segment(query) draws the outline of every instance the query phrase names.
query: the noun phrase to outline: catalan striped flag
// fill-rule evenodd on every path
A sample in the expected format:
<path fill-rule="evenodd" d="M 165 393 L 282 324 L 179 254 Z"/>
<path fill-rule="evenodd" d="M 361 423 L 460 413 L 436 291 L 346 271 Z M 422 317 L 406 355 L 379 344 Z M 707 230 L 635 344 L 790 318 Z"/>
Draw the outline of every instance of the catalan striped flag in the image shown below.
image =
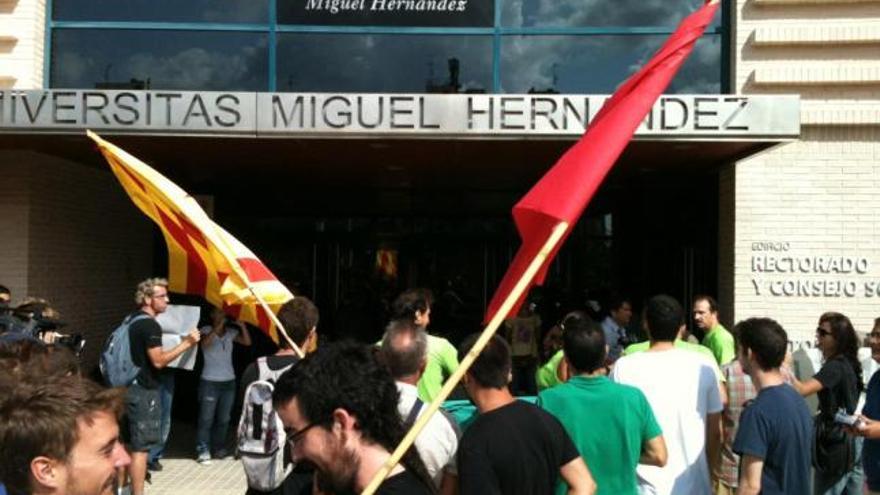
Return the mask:
<path fill-rule="evenodd" d="M 95 141 L 120 183 L 137 207 L 157 224 L 163 233 L 169 253 L 169 287 L 170 291 L 202 296 L 212 304 L 223 309 L 230 316 L 258 326 L 277 343 L 279 336 L 273 322 L 253 292 L 259 295 L 270 309 L 276 313 L 283 304 L 293 299 L 293 295 L 249 249 L 209 218 L 195 199 L 167 178 L 135 157 L 88 130 L 87 135 Z"/>

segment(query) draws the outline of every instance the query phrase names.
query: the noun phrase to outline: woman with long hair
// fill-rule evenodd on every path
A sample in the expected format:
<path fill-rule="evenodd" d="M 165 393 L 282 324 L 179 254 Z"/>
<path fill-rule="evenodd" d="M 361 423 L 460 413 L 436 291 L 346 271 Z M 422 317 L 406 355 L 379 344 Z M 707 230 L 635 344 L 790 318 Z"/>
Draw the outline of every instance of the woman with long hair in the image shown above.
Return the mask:
<path fill-rule="evenodd" d="M 862 370 L 858 357 L 859 340 L 851 322 L 844 314 L 828 312 L 820 316 L 816 334 L 816 343 L 823 355 L 823 366 L 813 377 L 803 382 L 794 378 L 792 384 L 803 397 L 818 393 L 819 412 L 815 419 L 816 423 L 814 445 L 814 495 L 856 495 L 862 493 L 863 473 L 860 460 L 861 455 L 862 439 L 847 436 L 840 425 L 835 424 L 834 415 L 841 408 L 848 414 L 853 414 L 858 402 L 859 394 L 863 391 Z"/>

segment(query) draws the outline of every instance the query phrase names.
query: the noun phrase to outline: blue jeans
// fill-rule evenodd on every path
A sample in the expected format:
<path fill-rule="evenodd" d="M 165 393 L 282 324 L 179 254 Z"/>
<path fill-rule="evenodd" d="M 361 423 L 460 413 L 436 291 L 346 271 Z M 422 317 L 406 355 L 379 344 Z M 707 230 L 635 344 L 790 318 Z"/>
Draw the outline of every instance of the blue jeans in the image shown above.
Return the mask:
<path fill-rule="evenodd" d="M 863 491 L 864 478 L 862 462 L 862 450 L 864 438 L 860 437 L 855 437 L 854 448 L 854 455 L 855 461 L 853 469 L 844 475 L 838 478 L 830 478 L 816 471 L 814 477 L 814 495 L 861 495 Z"/>
<path fill-rule="evenodd" d="M 160 384 L 159 388 L 160 394 L 161 418 L 160 427 L 160 444 L 149 451 L 149 462 L 155 462 L 162 458 L 169 433 L 170 434 L 172 405 L 174 395 L 175 383 L 175 376 L 172 369 L 162 371 L 159 377 Z"/>
<path fill-rule="evenodd" d="M 214 382 L 201 379 L 199 390 L 199 397 L 200 409 L 197 432 L 197 442 L 196 449 L 198 454 L 209 452 L 215 453 L 224 450 L 227 431 L 229 425 L 231 412 L 235 396 L 235 381 Z"/>

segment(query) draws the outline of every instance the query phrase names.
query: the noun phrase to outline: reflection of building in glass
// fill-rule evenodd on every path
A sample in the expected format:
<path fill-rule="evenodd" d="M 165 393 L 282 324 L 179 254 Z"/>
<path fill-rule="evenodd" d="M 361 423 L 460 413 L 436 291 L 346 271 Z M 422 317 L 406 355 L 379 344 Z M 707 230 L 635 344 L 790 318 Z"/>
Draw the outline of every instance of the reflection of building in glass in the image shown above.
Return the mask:
<path fill-rule="evenodd" d="M 96 82 L 94 87 L 97 89 L 124 89 L 145 90 L 150 89 L 150 79 L 141 80 L 133 78 L 126 82 L 114 82 L 108 81 L 100 82 Z"/>

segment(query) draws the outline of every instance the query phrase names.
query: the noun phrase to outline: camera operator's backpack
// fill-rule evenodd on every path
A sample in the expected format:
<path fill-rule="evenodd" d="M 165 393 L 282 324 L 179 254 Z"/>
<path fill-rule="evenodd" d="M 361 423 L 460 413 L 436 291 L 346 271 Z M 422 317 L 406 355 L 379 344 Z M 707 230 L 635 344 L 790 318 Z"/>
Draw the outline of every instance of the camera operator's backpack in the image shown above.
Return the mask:
<path fill-rule="evenodd" d="M 127 316 L 108 338 L 106 342 L 100 358 L 100 370 L 107 384 L 114 387 L 126 387 L 132 384 L 140 371 L 140 367 L 134 364 L 132 358 L 129 334 L 130 326 L 135 322 L 151 316 L 141 313 Z"/>
<path fill-rule="evenodd" d="M 269 368 L 265 357 L 261 357 L 256 362 L 258 373 L 258 379 L 249 385 L 244 393 L 243 408 L 238 428 L 238 445 L 237 449 L 244 467 L 249 487 L 261 491 L 272 491 L 280 486 L 294 468 L 293 463 L 285 458 L 287 438 L 282 422 L 273 407 L 272 398 L 275 382 L 290 366 L 275 370 Z"/>

